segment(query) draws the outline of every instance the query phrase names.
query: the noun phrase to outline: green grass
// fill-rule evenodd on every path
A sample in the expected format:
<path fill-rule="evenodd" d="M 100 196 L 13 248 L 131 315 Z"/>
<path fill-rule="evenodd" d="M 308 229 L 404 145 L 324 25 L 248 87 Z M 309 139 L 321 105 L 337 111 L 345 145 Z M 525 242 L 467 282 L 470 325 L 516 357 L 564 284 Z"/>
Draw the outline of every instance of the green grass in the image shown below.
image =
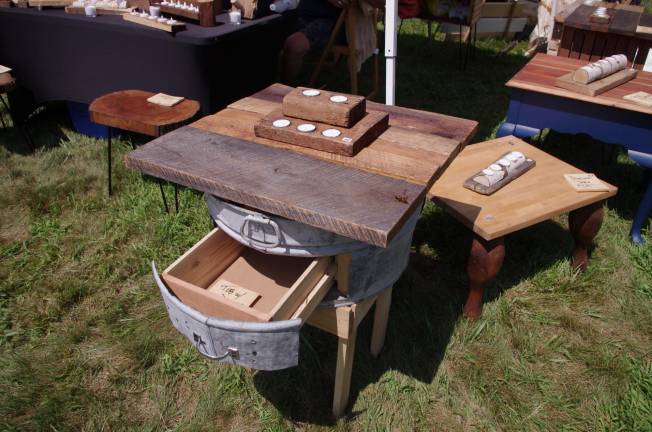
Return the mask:
<path fill-rule="evenodd" d="M 41 112 L 31 126 L 40 149 L 30 153 L 14 129 L 0 133 L 0 325 L 0 430 L 131 430 L 232 431 L 341 430 L 652 431 L 652 238 L 646 229 L 647 246 L 630 245 L 627 235 L 641 192 L 636 188 L 642 173 L 621 151 L 606 164 L 609 148 L 585 137 L 545 133 L 543 148 L 620 186 L 620 194 L 607 202 L 606 217 L 586 274 L 571 272 L 568 257 L 572 244 L 564 217 L 540 224 L 508 237 L 505 266 L 488 291 L 483 319 L 473 323 L 459 318 L 465 295 L 465 261 L 469 233 L 441 210 L 428 204 L 416 228 L 410 265 L 395 288 L 385 350 L 377 360 L 369 355 L 370 322 L 363 322 L 358 339 L 348 416 L 336 421 L 330 417 L 336 338 L 309 327 L 302 329 L 300 366 L 279 372 L 256 372 L 206 361 L 172 328 L 148 268 L 151 259 L 164 268 L 211 228 L 200 194 L 181 189 L 181 213 L 170 216 L 163 214 L 157 184 L 116 164 L 114 197 L 106 197 L 105 143 L 72 132 L 60 105 Z M 474 141 L 490 138 L 505 115 L 508 99 L 503 83 L 525 63 L 522 44 L 507 56 L 494 57 L 504 42 L 481 40 L 477 57 L 462 73 L 457 68 L 457 46 L 424 39 L 424 26 L 406 22 L 399 43 L 398 103 L 478 120 L 482 126 Z M 117 141 L 118 153 L 125 154 L 131 146 L 128 137 Z M 328 85 L 345 91 L 345 76 Z"/>

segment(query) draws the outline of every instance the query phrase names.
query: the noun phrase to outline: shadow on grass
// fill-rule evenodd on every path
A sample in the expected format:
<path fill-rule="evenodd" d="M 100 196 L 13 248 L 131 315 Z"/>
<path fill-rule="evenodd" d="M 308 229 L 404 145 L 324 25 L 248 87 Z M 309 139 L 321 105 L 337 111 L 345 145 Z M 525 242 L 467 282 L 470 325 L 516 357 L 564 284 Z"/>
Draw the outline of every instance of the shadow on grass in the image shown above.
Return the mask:
<path fill-rule="evenodd" d="M 628 221 L 632 221 L 644 193 L 644 181 L 645 170 L 628 158 L 626 150 L 622 146 L 604 143 L 584 134 L 571 135 L 548 131 L 541 143 L 534 139 L 533 143 L 548 153 L 584 171 L 594 173 L 600 178 L 618 187 L 618 194 L 607 201 L 607 207 L 617 212 L 620 217 Z"/>
<path fill-rule="evenodd" d="M 8 151 L 23 155 L 29 154 L 38 149 L 46 149 L 56 147 L 63 140 L 69 139 L 63 132 L 63 128 L 72 128 L 65 103 L 55 103 L 49 103 L 40 107 L 34 112 L 25 125 L 26 132 L 33 142 L 34 149 L 31 148 L 23 132 L 21 132 L 20 128 L 11 121 L 7 112 L 2 112 L 7 128 L 0 131 L 0 142 Z"/>
<path fill-rule="evenodd" d="M 349 407 L 354 405 L 359 393 L 368 386 L 379 387 L 378 392 L 369 392 L 371 397 L 387 395 L 386 386 L 398 385 L 388 370 L 406 375 L 426 384 L 432 382 L 444 357 L 467 294 L 466 261 L 471 239 L 470 231 L 457 222 L 442 210 L 428 204 L 416 228 L 413 243 L 414 250 L 408 268 L 394 288 L 385 347 L 379 358 L 375 359 L 369 354 L 369 348 L 373 310 L 359 327 L 353 371 Z M 278 372 L 259 372 L 253 377 L 257 391 L 270 402 L 289 420 L 330 426 L 335 423 L 331 411 L 337 348 L 337 338 L 307 326 L 302 331 L 301 359 L 298 367 Z M 547 221 L 507 237 L 505 263 L 495 282 L 488 286 L 484 301 L 490 302 L 499 297 L 506 290 L 568 256 L 572 247 L 572 239 L 569 233 L 556 222 Z M 356 417 L 360 412 L 346 411 L 349 417 Z"/>

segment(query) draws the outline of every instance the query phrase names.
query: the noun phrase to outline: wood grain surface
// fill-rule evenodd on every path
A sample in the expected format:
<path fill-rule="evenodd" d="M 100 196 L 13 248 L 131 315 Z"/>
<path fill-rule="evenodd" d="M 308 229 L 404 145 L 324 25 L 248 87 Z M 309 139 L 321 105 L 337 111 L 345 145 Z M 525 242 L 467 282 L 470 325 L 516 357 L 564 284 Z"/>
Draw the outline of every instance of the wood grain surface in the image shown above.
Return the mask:
<path fill-rule="evenodd" d="M 555 80 L 555 86 L 563 88 L 578 93 L 590 96 L 595 96 L 603 93 L 622 84 L 631 80 L 637 76 L 637 70 L 628 68 L 587 84 L 577 83 L 573 78 L 573 72 L 562 76 Z"/>
<path fill-rule="evenodd" d="M 235 137 L 271 147 L 290 150 L 316 158 L 333 162 L 352 168 L 408 181 L 427 186 L 433 183 L 462 146 L 459 142 L 438 136 L 421 133 L 412 129 L 390 127 L 372 143 L 352 157 L 335 154 L 258 137 L 254 134 L 254 125 L 262 118 L 263 114 L 231 108 L 228 108 L 213 115 L 204 117 L 189 126 L 216 133 Z M 277 103 L 267 108 L 278 109 L 281 105 Z"/>
<path fill-rule="evenodd" d="M 148 98 L 154 95 L 155 93 L 138 90 L 125 90 L 108 94 L 95 99 L 89 107 L 90 118 L 93 122 L 107 126 L 156 137 L 168 130 L 190 120 L 198 113 L 200 106 L 197 101 L 186 99 L 172 107 L 167 107 L 147 102 Z"/>
<path fill-rule="evenodd" d="M 283 115 L 333 125 L 350 128 L 364 116 L 366 112 L 366 102 L 365 97 L 346 94 L 335 93 L 324 90 L 319 90 L 320 94 L 316 96 L 304 96 L 303 91 L 309 89 L 304 87 L 298 87 L 284 96 L 282 104 Z M 343 103 L 335 103 L 330 101 L 330 97 L 335 95 L 346 96 L 348 100 Z"/>
<path fill-rule="evenodd" d="M 367 109 L 389 113 L 389 125 L 417 131 L 423 134 L 435 135 L 451 139 L 466 145 L 474 135 L 477 130 L 478 125 L 476 121 L 430 112 L 395 106 L 390 106 L 370 101 L 366 101 Z M 228 107 L 262 114 L 267 114 L 277 108 L 285 95 L 294 88 L 280 84 L 274 84 L 259 92 L 235 102 Z"/>
<path fill-rule="evenodd" d="M 308 122 L 316 127 L 315 131 L 307 133 L 298 131 L 296 127 L 301 124 L 308 123 L 304 120 L 286 116 L 278 109 L 260 119 L 254 126 L 256 136 L 318 150 L 350 157 L 355 155 L 374 140 L 388 128 L 388 114 L 377 111 L 370 111 L 350 128 L 339 127 L 315 121 Z M 286 119 L 292 121 L 289 126 L 282 128 L 274 127 L 273 122 L 278 119 Z M 342 133 L 336 137 L 325 137 L 322 132 L 329 129 L 336 129 Z"/>
<path fill-rule="evenodd" d="M 127 167 L 232 201 L 374 245 L 385 247 L 415 208 L 421 203 L 426 191 L 425 185 L 419 185 L 321 160 L 291 151 L 286 151 L 237 138 L 214 133 L 193 127 L 183 127 L 154 140 L 124 157 Z"/>
<path fill-rule="evenodd" d="M 624 99 L 623 96 L 640 91 L 652 93 L 652 73 L 640 71 L 634 79 L 596 96 L 588 96 L 555 86 L 555 80 L 560 77 L 569 73 L 586 64 L 585 61 L 541 54 L 537 54 L 532 60 L 511 79 L 506 83 L 507 87 L 522 89 L 552 95 L 613 107 L 649 114 L 652 114 L 652 108 L 646 107 Z"/>
<path fill-rule="evenodd" d="M 568 212 L 605 199 L 617 193 L 617 187 L 610 185 L 608 192 L 576 192 L 564 178 L 563 174 L 582 173 L 584 172 L 512 136 L 502 138 L 467 146 L 430 190 L 429 194 L 437 204 L 448 210 L 458 220 L 486 240 L 492 240 L 543 221 L 560 214 Z M 491 163 L 498 157 L 508 151 L 519 151 L 536 161 L 536 166 L 492 195 L 488 196 L 479 194 L 463 187 L 464 181 L 471 175 Z"/>

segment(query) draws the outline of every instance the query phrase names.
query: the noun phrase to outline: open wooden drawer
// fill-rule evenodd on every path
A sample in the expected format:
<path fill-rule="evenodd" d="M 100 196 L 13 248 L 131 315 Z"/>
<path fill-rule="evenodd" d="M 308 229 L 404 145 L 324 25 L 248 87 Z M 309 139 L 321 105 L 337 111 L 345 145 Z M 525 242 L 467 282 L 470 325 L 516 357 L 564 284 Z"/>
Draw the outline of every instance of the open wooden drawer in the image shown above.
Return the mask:
<path fill-rule="evenodd" d="M 154 276 L 163 296 L 173 325 L 193 343 L 201 353 L 209 357 L 259 369 L 272 370 L 295 366 L 298 362 L 298 333 L 301 326 L 321 301 L 333 284 L 335 268 L 332 257 L 301 258 L 266 254 L 244 246 L 231 238 L 221 230 L 215 229 L 206 236 L 164 271 L 161 276 L 167 286 L 162 283 L 154 267 Z"/>

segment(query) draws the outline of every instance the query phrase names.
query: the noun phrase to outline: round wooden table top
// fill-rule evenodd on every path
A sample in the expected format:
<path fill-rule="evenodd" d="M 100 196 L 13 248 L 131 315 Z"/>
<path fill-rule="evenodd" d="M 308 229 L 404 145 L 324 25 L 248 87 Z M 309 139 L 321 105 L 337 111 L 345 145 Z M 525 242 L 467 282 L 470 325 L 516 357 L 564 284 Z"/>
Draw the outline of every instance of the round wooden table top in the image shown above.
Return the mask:
<path fill-rule="evenodd" d="M 156 137 L 193 118 L 199 110 L 200 106 L 196 100 L 186 99 L 171 107 L 162 106 L 146 101 L 156 93 L 137 90 L 123 90 L 104 95 L 94 100 L 89 108 L 90 117 L 93 122 L 107 126 Z"/>

